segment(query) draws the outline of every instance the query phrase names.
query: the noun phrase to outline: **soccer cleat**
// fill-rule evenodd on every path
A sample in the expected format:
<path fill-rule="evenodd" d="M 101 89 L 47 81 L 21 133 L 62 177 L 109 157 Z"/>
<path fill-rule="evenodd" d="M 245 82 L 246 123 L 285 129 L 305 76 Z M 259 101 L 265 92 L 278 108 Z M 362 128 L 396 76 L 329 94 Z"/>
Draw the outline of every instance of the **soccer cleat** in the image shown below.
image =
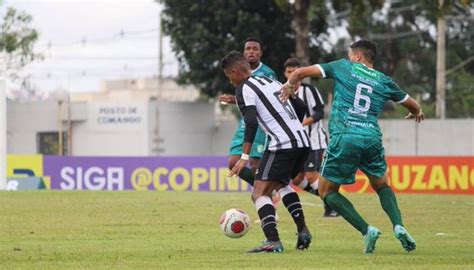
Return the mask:
<path fill-rule="evenodd" d="M 262 245 L 256 247 L 246 252 L 249 253 L 253 253 L 270 252 L 279 253 L 283 252 L 284 249 L 282 243 L 279 241 L 271 241 L 267 240 L 262 242 Z"/>
<path fill-rule="evenodd" d="M 338 217 L 339 215 L 340 214 L 336 211 L 330 208 L 329 207 L 329 206 L 325 204 L 324 206 L 325 210 L 323 214 L 323 217 Z"/>
<path fill-rule="evenodd" d="M 364 241 L 365 245 L 364 252 L 366 254 L 372 254 L 375 249 L 375 245 L 377 240 L 381 234 L 381 233 L 377 228 L 372 226 L 368 226 L 367 232 L 364 236 Z"/>
<path fill-rule="evenodd" d="M 323 217 L 329 218 L 338 217 L 339 215 L 339 213 L 337 211 L 333 210 L 328 210 L 324 212 Z"/>
<path fill-rule="evenodd" d="M 394 229 L 394 233 L 396 238 L 401 242 L 403 248 L 408 252 L 412 251 L 416 249 L 416 243 L 414 239 L 403 226 L 400 225 L 396 225 Z"/>
<path fill-rule="evenodd" d="M 306 226 L 302 231 L 297 234 L 297 238 L 296 249 L 301 250 L 308 249 L 308 248 L 310 245 L 312 238 L 312 236 Z"/>

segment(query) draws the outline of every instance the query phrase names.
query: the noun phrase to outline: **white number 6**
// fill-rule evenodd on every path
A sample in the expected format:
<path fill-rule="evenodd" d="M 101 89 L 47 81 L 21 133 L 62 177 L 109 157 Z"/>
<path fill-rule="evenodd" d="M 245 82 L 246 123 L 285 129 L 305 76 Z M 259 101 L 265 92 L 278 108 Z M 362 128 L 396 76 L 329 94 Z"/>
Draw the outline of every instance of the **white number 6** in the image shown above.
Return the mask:
<path fill-rule="evenodd" d="M 359 83 L 356 88 L 356 92 L 354 101 L 354 105 L 355 111 L 362 113 L 364 113 L 368 111 L 370 107 L 371 101 L 369 96 L 362 94 L 362 90 L 365 89 L 369 94 L 373 92 L 373 88 L 369 86 L 361 83 Z M 364 100 L 363 104 L 361 104 L 361 100 Z"/>

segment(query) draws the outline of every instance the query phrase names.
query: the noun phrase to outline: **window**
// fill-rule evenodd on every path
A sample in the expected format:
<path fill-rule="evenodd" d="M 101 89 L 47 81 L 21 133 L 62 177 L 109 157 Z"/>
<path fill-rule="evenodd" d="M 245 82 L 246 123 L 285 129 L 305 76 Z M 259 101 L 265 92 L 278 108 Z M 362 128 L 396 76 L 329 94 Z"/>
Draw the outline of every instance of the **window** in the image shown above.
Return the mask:
<path fill-rule="evenodd" d="M 38 154 L 49 155 L 60 155 L 59 150 L 60 140 L 59 136 L 59 132 L 38 132 L 37 135 L 37 150 Z M 63 150 L 62 153 L 63 155 L 68 153 L 68 139 L 67 132 L 62 132 L 62 146 Z"/>

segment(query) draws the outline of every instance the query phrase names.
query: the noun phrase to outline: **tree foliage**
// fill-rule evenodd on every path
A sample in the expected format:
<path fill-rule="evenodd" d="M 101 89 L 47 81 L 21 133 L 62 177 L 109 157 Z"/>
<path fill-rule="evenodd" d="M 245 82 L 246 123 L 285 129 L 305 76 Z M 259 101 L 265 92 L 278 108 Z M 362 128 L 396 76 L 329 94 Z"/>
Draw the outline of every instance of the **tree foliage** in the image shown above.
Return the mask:
<path fill-rule="evenodd" d="M 18 72 L 27 64 L 40 57 L 41 56 L 33 52 L 33 47 L 38 38 L 38 32 L 31 26 L 32 22 L 32 16 L 23 11 L 19 11 L 11 7 L 8 7 L 0 23 L 0 52 L 4 52 L 6 56 L 5 59 L 7 71 L 7 75 L 14 80 L 20 80 L 23 85 L 27 83 Z"/>
<path fill-rule="evenodd" d="M 308 35 L 310 63 L 333 60 L 346 56 L 348 46 L 352 41 L 362 38 L 374 40 L 378 44 L 379 52 L 376 63 L 376 68 L 393 77 L 403 89 L 422 102 L 428 116 L 434 116 L 436 69 L 436 21 L 439 16 L 444 16 L 447 20 L 446 58 L 447 62 L 447 87 L 446 100 L 448 117 L 474 117 L 474 61 L 468 61 L 474 54 L 474 20 L 474 7 L 470 0 L 453 1 L 445 0 L 442 7 L 438 8 L 438 1 L 425 0 L 421 1 L 402 0 L 398 1 L 368 0 L 345 1 L 341 0 L 310 0 L 310 6 L 307 14 L 310 26 Z M 294 56 L 295 44 L 295 30 L 291 27 L 295 15 L 292 4 L 285 0 L 264 1 L 260 0 L 196 1 L 186 0 L 180 1 L 160 0 L 164 6 L 163 25 L 166 33 L 171 36 L 173 46 L 181 66 L 179 77 L 181 82 L 196 84 L 206 96 L 215 96 L 219 91 L 231 92 L 230 86 L 218 67 L 218 60 L 230 50 L 242 50 L 244 39 L 249 36 L 258 36 L 266 45 L 263 61 L 275 70 L 282 80 L 282 63 L 290 56 Z M 347 31 L 348 35 L 338 34 Z"/>
<path fill-rule="evenodd" d="M 291 16 L 280 9 L 273 1 L 239 0 L 224 1 L 184 0 L 179 1 L 169 0 L 162 0 L 164 7 L 162 20 L 165 33 L 171 36 L 173 48 L 177 55 L 180 66 L 179 81 L 183 83 L 190 83 L 198 86 L 204 95 L 214 96 L 219 92 L 232 92 L 231 86 L 219 68 L 219 60 L 227 53 L 233 50 L 243 51 L 243 41 L 250 36 L 256 36 L 264 42 L 264 55 L 262 61 L 272 67 L 282 66 L 284 60 L 281 55 L 294 51 L 292 39 L 288 36 L 291 32 L 290 28 Z"/>

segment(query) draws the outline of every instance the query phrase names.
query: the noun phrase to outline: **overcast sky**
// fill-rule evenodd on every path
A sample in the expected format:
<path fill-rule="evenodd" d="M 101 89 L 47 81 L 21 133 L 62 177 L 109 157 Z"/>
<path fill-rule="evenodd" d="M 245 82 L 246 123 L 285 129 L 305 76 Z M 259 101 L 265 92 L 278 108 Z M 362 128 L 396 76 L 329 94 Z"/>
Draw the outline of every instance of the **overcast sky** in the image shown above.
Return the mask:
<path fill-rule="evenodd" d="M 105 79 L 111 79 L 154 76 L 158 73 L 159 23 L 160 5 L 151 0 L 55 0 L 3 0 L 2 14 L 7 6 L 12 6 L 20 10 L 24 10 L 33 16 L 33 26 L 41 33 L 35 50 L 43 54 L 44 60 L 30 64 L 26 70 L 31 73 L 33 83 L 40 89 L 46 91 L 52 91 L 58 89 L 65 89 L 73 92 L 84 91 L 99 91 L 101 81 Z M 169 38 L 165 37 L 163 49 L 164 59 L 164 76 L 177 74 L 177 63 L 169 44 Z"/>

